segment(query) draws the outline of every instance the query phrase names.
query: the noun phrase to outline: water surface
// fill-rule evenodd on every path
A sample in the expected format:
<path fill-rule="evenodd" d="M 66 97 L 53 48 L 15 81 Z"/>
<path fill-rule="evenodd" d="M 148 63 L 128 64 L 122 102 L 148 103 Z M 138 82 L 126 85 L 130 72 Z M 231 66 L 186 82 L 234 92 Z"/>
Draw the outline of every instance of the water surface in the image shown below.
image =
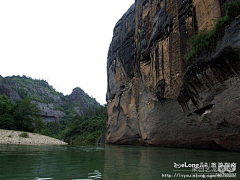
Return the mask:
<path fill-rule="evenodd" d="M 167 177 L 168 174 L 172 175 L 176 173 L 183 174 L 192 174 L 192 168 L 184 168 L 178 169 L 174 168 L 174 163 L 181 164 L 198 164 L 202 162 L 212 163 L 227 162 L 237 164 L 237 171 L 235 173 L 240 176 L 239 166 L 240 162 L 240 153 L 218 151 L 198 150 L 180 149 L 134 146 L 115 146 L 111 145 L 101 146 L 95 145 L 73 146 L 39 146 L 17 145 L 0 145 L 0 179 L 15 180 L 33 180 L 38 179 L 69 180 L 91 179 L 120 180 L 137 180 L 174 179 L 191 179 L 193 178 L 175 177 Z M 237 175 L 237 178 L 216 178 L 219 179 L 238 179 Z M 200 179 L 207 179 L 205 178 L 197 178 Z"/>

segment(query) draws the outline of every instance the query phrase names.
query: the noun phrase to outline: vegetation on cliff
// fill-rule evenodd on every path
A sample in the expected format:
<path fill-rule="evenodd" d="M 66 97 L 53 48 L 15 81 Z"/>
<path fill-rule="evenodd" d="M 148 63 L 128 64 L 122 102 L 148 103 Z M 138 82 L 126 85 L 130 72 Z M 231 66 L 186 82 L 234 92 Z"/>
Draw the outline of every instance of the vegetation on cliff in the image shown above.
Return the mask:
<path fill-rule="evenodd" d="M 191 45 L 191 49 L 189 53 L 187 54 L 185 59 L 187 64 L 189 64 L 198 56 L 201 51 L 206 50 L 210 53 L 216 47 L 218 40 L 222 38 L 224 36 L 226 27 L 231 23 L 233 19 L 239 15 L 240 15 L 240 0 L 235 1 L 237 2 L 230 2 L 222 8 L 226 8 L 226 15 L 217 19 L 214 26 L 210 31 L 204 30 L 199 32 L 193 36 L 190 40 Z"/>
<path fill-rule="evenodd" d="M 16 90 L 22 99 L 27 98 L 31 98 L 29 99 L 44 103 L 54 103 L 55 101 L 53 95 L 59 96 L 64 99 L 64 95 L 63 94 L 56 91 L 53 87 L 54 86 L 49 85 L 47 81 L 43 80 L 35 79 L 30 78 L 32 77 L 20 76 L 10 76 L 12 77 L 8 77 L 4 78 L 7 83 L 15 90 Z"/>

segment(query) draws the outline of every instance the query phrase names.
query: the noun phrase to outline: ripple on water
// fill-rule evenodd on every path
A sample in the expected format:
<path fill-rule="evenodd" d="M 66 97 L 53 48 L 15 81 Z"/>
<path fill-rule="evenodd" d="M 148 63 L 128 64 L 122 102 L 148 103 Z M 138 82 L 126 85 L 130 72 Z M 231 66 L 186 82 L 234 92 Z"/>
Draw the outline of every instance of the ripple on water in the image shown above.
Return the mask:
<path fill-rule="evenodd" d="M 100 170 L 96 170 L 92 173 L 88 173 L 88 179 L 71 179 L 74 180 L 92 180 L 101 179 L 102 178 L 102 174 L 98 171 Z M 37 177 L 33 180 L 50 180 L 55 178 L 41 178 Z"/>

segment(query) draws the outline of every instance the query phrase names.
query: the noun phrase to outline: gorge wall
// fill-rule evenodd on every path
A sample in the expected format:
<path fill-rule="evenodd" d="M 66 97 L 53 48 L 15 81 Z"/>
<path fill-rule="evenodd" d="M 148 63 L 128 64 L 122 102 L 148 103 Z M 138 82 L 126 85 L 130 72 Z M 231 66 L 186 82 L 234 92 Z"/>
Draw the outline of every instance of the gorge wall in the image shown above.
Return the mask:
<path fill-rule="evenodd" d="M 224 149 L 236 151 L 240 151 L 240 82 L 239 78 L 240 66 L 239 50 L 240 46 L 240 17 L 236 17 L 226 29 L 225 34 L 219 40 L 215 49 L 211 53 L 201 52 L 194 63 L 189 66 L 185 63 L 185 57 L 191 48 L 190 39 L 195 33 L 213 28 L 214 23 L 213 19 L 226 15 L 222 5 L 235 0 L 136 0 L 135 2 L 117 23 L 114 29 L 113 38 L 109 49 L 107 65 L 108 75 L 108 86 L 107 93 L 108 113 L 106 137 L 106 142 L 116 144 L 132 144 L 153 145 L 157 146 L 214 149 Z"/>

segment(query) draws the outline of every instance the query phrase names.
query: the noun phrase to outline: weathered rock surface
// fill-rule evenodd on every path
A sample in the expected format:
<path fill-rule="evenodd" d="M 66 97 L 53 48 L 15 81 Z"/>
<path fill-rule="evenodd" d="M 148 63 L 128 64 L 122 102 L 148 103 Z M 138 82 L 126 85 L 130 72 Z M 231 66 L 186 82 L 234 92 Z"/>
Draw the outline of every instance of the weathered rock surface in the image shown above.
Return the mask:
<path fill-rule="evenodd" d="M 240 151 L 240 82 L 239 78 L 240 66 L 239 50 L 240 46 L 240 18 L 236 18 L 226 30 L 224 37 L 219 41 L 215 50 L 211 55 L 203 53 L 198 57 L 196 62 L 187 68 L 184 57 L 190 49 L 189 39 L 195 32 L 205 29 L 210 29 L 214 22 L 213 19 L 222 16 L 225 12 L 219 7 L 229 1 L 217 0 L 136 0 L 135 2 L 117 23 L 115 27 L 112 42 L 109 49 L 107 66 L 108 74 L 108 88 L 107 92 L 108 112 L 106 142 L 117 144 L 140 144 L 170 147 L 179 147 L 213 149 L 224 149 Z"/>
<path fill-rule="evenodd" d="M 21 100 L 21 98 L 17 92 L 12 88 L 8 85 L 2 77 L 0 77 L 0 94 L 6 94 L 8 97 L 14 101 Z"/>
<path fill-rule="evenodd" d="M 62 118 L 66 115 L 63 111 L 57 110 L 55 109 L 55 105 L 53 104 L 49 104 L 37 102 L 33 102 L 36 103 L 41 113 L 42 118 L 43 116 L 43 120 L 45 123 L 52 122 L 60 122 Z"/>

